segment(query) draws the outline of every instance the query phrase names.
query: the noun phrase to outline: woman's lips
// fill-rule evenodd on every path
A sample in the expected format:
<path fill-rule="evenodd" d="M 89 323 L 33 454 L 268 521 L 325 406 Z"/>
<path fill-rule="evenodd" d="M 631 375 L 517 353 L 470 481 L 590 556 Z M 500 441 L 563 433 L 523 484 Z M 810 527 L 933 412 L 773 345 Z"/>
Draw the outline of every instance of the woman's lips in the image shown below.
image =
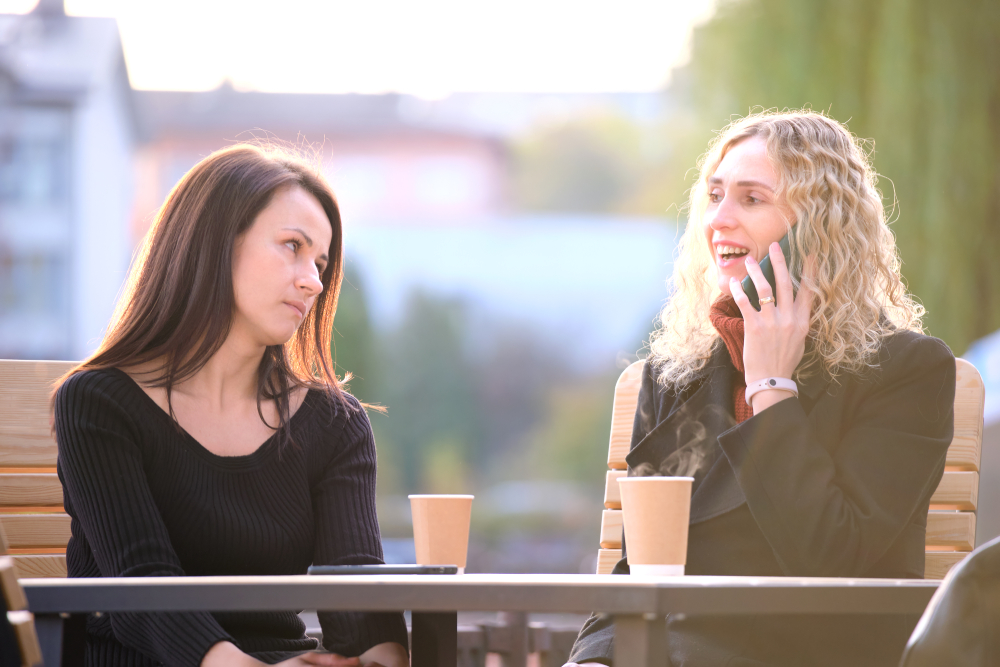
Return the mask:
<path fill-rule="evenodd" d="M 298 314 L 300 318 L 304 317 L 305 313 L 304 306 L 287 302 L 284 304 L 288 306 Z"/>
<path fill-rule="evenodd" d="M 745 259 L 750 255 L 743 255 L 734 257 L 727 259 L 724 258 L 720 255 L 716 255 L 718 268 L 727 268 L 736 266 L 740 264 L 745 265 Z"/>

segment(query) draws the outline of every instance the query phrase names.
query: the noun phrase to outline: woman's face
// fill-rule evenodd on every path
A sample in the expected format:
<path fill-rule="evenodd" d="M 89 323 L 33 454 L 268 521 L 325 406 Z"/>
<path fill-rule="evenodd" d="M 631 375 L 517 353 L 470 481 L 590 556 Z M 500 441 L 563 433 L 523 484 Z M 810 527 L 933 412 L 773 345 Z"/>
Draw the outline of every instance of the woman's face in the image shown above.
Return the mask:
<path fill-rule="evenodd" d="M 793 214 L 784 201 L 776 197 L 779 181 L 778 175 L 767 157 L 764 139 L 752 136 L 731 147 L 707 183 L 709 201 L 703 221 L 705 235 L 717 270 L 719 288 L 725 295 L 730 293 L 729 282 L 732 277 L 742 280 L 748 274 L 745 262 L 748 254 L 759 262 L 767 255 L 771 243 L 779 240 L 786 234 L 786 219 L 793 224 Z"/>
<path fill-rule="evenodd" d="M 323 289 L 321 278 L 329 261 L 328 252 L 332 237 L 332 227 L 324 210 L 317 199 L 299 186 L 284 187 L 276 192 L 268 206 L 260 212 L 250 227 L 237 241 L 233 261 L 233 278 L 236 308 L 232 332 L 246 337 L 253 344 L 265 346 L 283 344 L 290 339 Z"/>

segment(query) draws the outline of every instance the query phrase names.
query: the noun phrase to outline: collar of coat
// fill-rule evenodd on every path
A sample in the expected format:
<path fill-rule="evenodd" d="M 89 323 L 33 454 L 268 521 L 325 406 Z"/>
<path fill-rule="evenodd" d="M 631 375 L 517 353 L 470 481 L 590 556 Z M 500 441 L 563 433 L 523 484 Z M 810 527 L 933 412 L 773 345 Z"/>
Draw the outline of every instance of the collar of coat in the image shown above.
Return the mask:
<path fill-rule="evenodd" d="M 660 414 L 668 413 L 625 457 L 631 471 L 646 463 L 657 471 L 665 467 L 673 474 L 689 472 L 675 469 L 678 463 L 701 460 L 692 476 L 695 480 L 691 504 L 691 524 L 699 523 L 735 509 L 747 502 L 734 472 L 718 441 L 718 437 L 737 427 L 732 404 L 734 367 L 724 344 L 718 341 L 700 379 L 693 382 L 670 401 L 671 394 L 662 391 L 657 398 Z M 800 400 L 808 413 L 829 382 L 820 375 L 799 383 Z"/>

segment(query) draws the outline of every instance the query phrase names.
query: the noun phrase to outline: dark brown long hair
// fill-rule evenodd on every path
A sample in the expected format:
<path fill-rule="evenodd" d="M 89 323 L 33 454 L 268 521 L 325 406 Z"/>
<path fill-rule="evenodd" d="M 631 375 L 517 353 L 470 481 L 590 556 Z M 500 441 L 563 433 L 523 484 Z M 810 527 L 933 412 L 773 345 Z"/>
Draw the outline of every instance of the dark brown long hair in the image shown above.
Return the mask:
<path fill-rule="evenodd" d="M 240 144 L 214 152 L 191 169 L 170 192 L 139 250 L 104 339 L 96 352 L 61 379 L 89 369 L 128 367 L 159 360 L 161 365 L 151 373 L 150 385 L 165 388 L 172 418 L 171 388 L 199 371 L 222 345 L 230 330 L 235 307 L 232 264 L 235 245 L 280 188 L 298 185 L 320 202 L 332 227 L 329 262 L 321 278 L 324 287 L 292 338 L 283 345 L 267 346 L 258 370 L 257 407 L 264 423 L 262 400 L 275 400 L 278 409 L 281 444 L 291 441 L 288 427 L 290 391 L 297 386 L 324 390 L 336 403 L 348 406 L 332 366 L 331 335 L 343 273 L 341 217 L 335 196 L 317 170 L 279 149 Z"/>

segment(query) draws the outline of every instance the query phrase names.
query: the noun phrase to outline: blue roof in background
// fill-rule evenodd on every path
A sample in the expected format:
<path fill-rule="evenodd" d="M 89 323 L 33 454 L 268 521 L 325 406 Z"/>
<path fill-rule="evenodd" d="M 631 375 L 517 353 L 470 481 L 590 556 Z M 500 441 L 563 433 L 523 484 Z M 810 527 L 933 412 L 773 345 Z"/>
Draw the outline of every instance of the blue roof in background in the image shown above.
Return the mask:
<path fill-rule="evenodd" d="M 1000 330 L 972 343 L 967 351 L 962 357 L 973 364 L 981 374 L 985 385 L 985 401 L 984 420 L 986 424 L 1000 420 Z"/>

